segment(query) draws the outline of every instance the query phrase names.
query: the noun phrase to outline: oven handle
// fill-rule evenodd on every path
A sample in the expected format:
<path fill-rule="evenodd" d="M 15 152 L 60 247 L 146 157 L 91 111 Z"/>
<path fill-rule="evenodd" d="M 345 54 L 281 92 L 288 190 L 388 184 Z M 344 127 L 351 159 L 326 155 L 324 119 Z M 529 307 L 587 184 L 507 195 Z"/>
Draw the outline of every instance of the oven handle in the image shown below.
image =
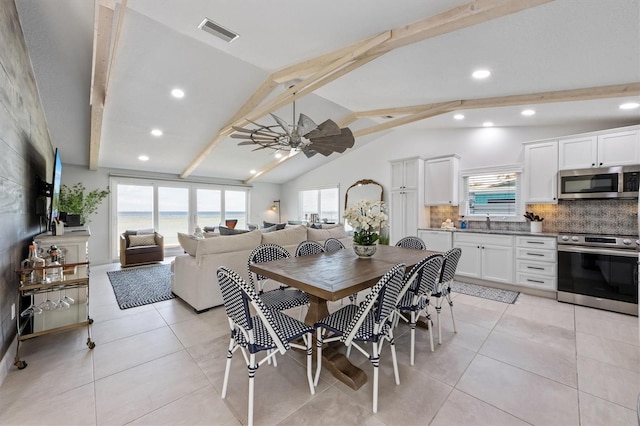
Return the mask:
<path fill-rule="evenodd" d="M 638 252 L 631 250 L 621 250 L 602 248 L 594 248 L 578 246 L 562 245 L 558 245 L 557 251 L 562 252 L 581 253 L 594 254 L 607 255 L 623 257 L 638 257 Z"/>

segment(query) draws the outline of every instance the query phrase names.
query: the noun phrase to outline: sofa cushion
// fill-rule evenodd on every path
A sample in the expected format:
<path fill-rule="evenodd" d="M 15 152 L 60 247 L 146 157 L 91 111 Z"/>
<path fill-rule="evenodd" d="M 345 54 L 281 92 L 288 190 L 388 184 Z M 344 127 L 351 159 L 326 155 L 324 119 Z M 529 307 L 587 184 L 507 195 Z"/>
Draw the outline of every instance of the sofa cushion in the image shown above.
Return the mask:
<path fill-rule="evenodd" d="M 329 238 L 336 238 L 338 239 L 347 237 L 346 232 L 342 226 L 336 226 L 338 227 L 317 229 L 308 228 L 308 239 L 322 242 Z"/>
<path fill-rule="evenodd" d="M 182 233 L 178 233 L 178 239 L 181 246 L 185 252 L 192 256 L 196 255 L 197 246 L 200 239 L 188 234 Z"/>
<path fill-rule="evenodd" d="M 263 222 L 263 226 L 264 228 L 268 228 L 273 226 L 275 225 L 277 230 L 281 230 L 286 228 L 287 223 L 281 223 L 277 224 L 264 221 Z"/>
<path fill-rule="evenodd" d="M 225 227 L 226 226 L 220 226 L 219 229 L 220 235 L 232 235 L 243 234 L 251 231 L 246 230 L 243 230 Z"/>
<path fill-rule="evenodd" d="M 302 225 L 296 227 L 288 228 L 267 233 L 262 235 L 262 244 L 271 243 L 283 246 L 292 245 L 296 245 L 307 239 L 307 228 Z"/>
<path fill-rule="evenodd" d="M 199 263 L 204 255 L 223 253 L 252 249 L 261 244 L 262 235 L 260 231 L 256 230 L 245 233 L 236 235 L 223 236 L 216 238 L 206 238 L 198 242 L 196 253 L 196 259 Z"/>
<path fill-rule="evenodd" d="M 156 245 L 155 236 L 154 234 L 146 234 L 142 235 L 129 235 L 129 247 L 144 246 L 149 246 Z"/>

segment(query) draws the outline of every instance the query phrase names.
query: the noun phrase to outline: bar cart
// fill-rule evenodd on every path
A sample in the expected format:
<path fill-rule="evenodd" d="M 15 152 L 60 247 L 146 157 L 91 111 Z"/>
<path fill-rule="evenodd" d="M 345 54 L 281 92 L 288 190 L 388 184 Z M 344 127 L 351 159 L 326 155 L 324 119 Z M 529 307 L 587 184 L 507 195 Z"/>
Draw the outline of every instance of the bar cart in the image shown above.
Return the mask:
<path fill-rule="evenodd" d="M 86 326 L 88 335 L 86 343 L 89 349 L 93 349 L 95 345 L 91 338 L 91 325 L 93 321 L 89 315 L 89 262 L 52 265 L 36 268 L 23 268 L 17 271 L 20 278 L 19 293 L 19 315 L 16 316 L 18 333 L 16 355 L 13 364 L 19 369 L 23 369 L 28 365 L 25 361 L 20 359 L 19 352 L 22 341 L 52 333 L 62 332 Z M 63 320 L 60 324 L 40 331 L 35 326 L 35 318 L 44 312 L 54 314 L 59 313 Z M 83 297 L 77 297 L 77 301 L 67 296 L 66 291 L 76 289 Z M 44 295 L 44 301 L 40 303 L 35 303 L 38 295 Z M 57 292 L 58 301 L 50 299 Z M 70 309 L 75 305 L 74 310 Z M 78 313 L 74 317 L 74 312 Z"/>

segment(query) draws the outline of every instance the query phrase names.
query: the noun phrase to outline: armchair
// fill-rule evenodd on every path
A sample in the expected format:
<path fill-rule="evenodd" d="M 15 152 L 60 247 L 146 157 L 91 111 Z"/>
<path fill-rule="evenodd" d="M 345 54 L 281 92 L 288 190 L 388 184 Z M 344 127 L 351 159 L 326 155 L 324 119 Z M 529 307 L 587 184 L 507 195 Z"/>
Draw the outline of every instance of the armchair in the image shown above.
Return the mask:
<path fill-rule="evenodd" d="M 141 235 L 135 230 L 126 230 L 120 237 L 120 262 L 122 267 L 125 267 L 150 263 L 159 262 L 164 261 L 164 237 L 160 234 L 156 232 Z"/>

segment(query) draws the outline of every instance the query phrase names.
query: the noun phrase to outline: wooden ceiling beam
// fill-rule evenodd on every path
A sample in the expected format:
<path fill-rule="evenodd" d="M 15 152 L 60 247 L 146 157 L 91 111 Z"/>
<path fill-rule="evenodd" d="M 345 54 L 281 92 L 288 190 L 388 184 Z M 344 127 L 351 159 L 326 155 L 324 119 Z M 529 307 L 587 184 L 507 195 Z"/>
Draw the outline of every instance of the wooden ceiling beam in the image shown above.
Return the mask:
<path fill-rule="evenodd" d="M 99 155 L 103 113 L 107 87 L 110 56 L 111 37 L 114 13 L 114 9 L 101 5 L 99 1 L 96 1 L 94 15 L 94 34 L 93 43 L 92 76 L 90 95 L 91 114 L 90 121 L 89 170 L 97 170 L 99 161 Z"/>

